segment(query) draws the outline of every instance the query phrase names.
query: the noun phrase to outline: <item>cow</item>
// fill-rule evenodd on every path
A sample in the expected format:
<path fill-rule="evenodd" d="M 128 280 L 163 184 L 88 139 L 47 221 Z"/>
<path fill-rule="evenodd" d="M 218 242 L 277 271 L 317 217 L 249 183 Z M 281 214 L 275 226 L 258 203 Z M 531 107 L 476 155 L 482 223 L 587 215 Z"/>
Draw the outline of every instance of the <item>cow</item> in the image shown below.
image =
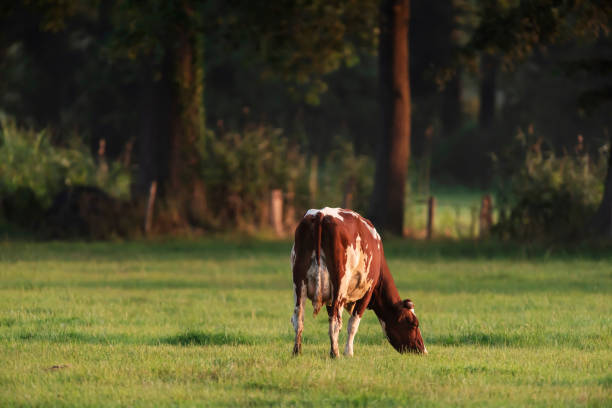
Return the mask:
<path fill-rule="evenodd" d="M 294 355 L 301 353 L 305 297 L 312 301 L 314 317 L 325 304 L 329 318 L 330 357 L 338 357 L 338 338 L 342 323 L 342 308 L 346 309 L 350 316 L 348 324 L 348 337 L 344 351 L 345 356 L 352 356 L 354 337 L 366 308 L 372 309 L 378 317 L 384 334 L 392 346 L 399 352 L 427 353 L 419 328 L 419 322 L 414 311 L 414 305 L 410 299 L 402 300 L 387 265 L 380 236 L 370 221 L 350 209 L 326 208 L 308 210 L 296 228 L 294 245 L 291 252 L 295 305 L 291 321 L 295 330 Z"/>

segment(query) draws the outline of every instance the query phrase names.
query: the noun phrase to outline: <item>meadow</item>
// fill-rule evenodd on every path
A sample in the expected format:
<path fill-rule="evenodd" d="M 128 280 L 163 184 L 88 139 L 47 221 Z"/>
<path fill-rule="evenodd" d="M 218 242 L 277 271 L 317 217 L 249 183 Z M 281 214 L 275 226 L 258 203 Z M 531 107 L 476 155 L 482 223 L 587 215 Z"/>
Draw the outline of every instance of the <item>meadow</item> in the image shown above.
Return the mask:
<path fill-rule="evenodd" d="M 196 241 L 88 243 L 50 243 L 0 242 L 0 406 L 497 406 L 612 406 L 612 252 L 608 250 L 547 250 L 478 242 L 432 243 L 393 240 L 385 243 L 389 264 L 401 294 L 414 300 L 429 355 L 400 355 L 386 342 L 376 317 L 368 310 L 356 336 L 354 358 L 328 358 L 327 318 L 323 313 L 313 320 L 309 303 L 306 309 L 303 355 L 291 357 L 293 331 L 290 321 L 293 300 L 289 256 L 291 243 L 242 239 L 209 238 Z M 341 342 L 345 341 L 347 317 L 345 312 Z"/>

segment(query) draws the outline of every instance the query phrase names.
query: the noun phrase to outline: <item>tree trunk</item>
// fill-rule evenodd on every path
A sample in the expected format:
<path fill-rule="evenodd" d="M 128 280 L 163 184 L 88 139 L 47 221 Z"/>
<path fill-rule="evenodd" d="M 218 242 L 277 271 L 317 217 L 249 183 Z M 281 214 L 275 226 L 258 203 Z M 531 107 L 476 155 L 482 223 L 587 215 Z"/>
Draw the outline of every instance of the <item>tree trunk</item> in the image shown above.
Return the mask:
<path fill-rule="evenodd" d="M 499 66 L 499 61 L 497 57 L 486 54 L 485 53 L 482 57 L 480 69 L 481 71 L 480 96 L 479 125 L 481 129 L 487 129 L 493 121 L 495 114 L 495 104 L 496 82 L 496 78 Z"/>
<path fill-rule="evenodd" d="M 612 238 L 612 152 L 609 152 L 607 175 L 605 181 L 604 193 L 601 204 L 591 222 L 590 231 L 596 235 Z"/>
<path fill-rule="evenodd" d="M 175 68 L 174 73 L 174 104 L 171 113 L 172 120 L 171 147 L 171 153 L 169 171 L 169 185 L 172 197 L 167 196 L 174 204 L 180 216 L 190 223 L 197 224 L 203 221 L 206 204 L 202 202 L 204 195 L 199 173 L 200 155 L 198 145 L 202 140 L 205 131 L 203 97 L 203 71 L 201 54 L 202 50 L 202 45 L 199 37 L 184 30 L 180 30 L 178 34 L 178 40 L 174 53 Z"/>
<path fill-rule="evenodd" d="M 169 102 L 172 96 L 172 85 L 171 81 L 172 63 L 171 59 L 168 55 L 162 63 L 161 69 L 162 73 L 161 79 L 155 81 L 151 76 L 141 84 L 139 111 L 140 121 L 137 142 L 138 170 L 133 187 L 133 192 L 136 197 L 144 197 L 148 195 L 150 186 L 153 181 L 157 181 L 162 188 L 159 192 L 163 194 L 163 187 L 168 177 L 171 126 L 167 113 L 170 108 Z"/>
<path fill-rule="evenodd" d="M 380 66 L 381 98 L 383 117 L 383 132 L 379 142 L 374 191 L 370 205 L 370 217 L 379 229 L 399 235 L 403 234 L 405 187 L 408 163 L 410 156 L 410 117 L 409 56 L 408 38 L 409 32 L 410 0 L 383 0 L 381 6 L 381 25 L 379 57 Z"/>

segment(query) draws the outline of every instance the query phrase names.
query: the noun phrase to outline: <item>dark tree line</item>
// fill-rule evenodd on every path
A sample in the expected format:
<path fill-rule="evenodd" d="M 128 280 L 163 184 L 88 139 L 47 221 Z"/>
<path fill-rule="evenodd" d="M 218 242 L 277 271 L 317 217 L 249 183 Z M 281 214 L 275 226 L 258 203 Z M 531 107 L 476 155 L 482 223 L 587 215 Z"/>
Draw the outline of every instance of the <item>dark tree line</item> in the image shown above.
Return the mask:
<path fill-rule="evenodd" d="M 528 61 L 533 64 L 544 52 L 563 54 L 567 43 L 586 41 L 605 52 L 600 56 L 590 53 L 574 62 L 574 71 L 598 72 L 605 80 L 577 97 L 588 106 L 584 112 L 601 110 L 610 101 L 609 68 L 609 20 L 612 7 L 607 2 L 556 0 L 425 2 L 404 0 L 304 1 L 246 2 L 242 1 L 58 1 L 16 2 L 0 5 L 0 72 L 0 109 L 34 125 L 76 130 L 88 135 L 92 149 L 104 138 L 112 155 L 134 145 L 133 161 L 138 163 L 133 188 L 136 197 L 146 195 L 152 181 L 159 181 L 162 195 L 188 223 L 199 223 L 206 206 L 196 205 L 207 197 L 200 167 L 211 129 L 220 123 L 241 122 L 244 117 L 229 111 L 250 112 L 250 120 L 268 121 L 289 129 L 293 143 L 305 144 L 310 152 L 321 155 L 329 144 L 328 127 L 340 133 L 348 129 L 361 152 L 377 151 L 375 183 L 369 213 L 379 228 L 402 235 L 405 191 L 412 151 L 420 158 L 436 151 L 446 151 L 432 167 L 455 173 L 470 167 L 469 143 L 479 143 L 484 151 L 501 142 L 503 118 L 497 117 L 496 97 L 503 77 Z M 466 121 L 462 79 L 469 74 L 479 78 L 478 132 L 476 139 L 466 140 L 470 133 L 461 133 Z M 612 181 L 608 175 L 604 198 L 597 216 L 596 229 L 609 231 L 612 224 Z M 363 110 L 352 116 L 340 108 Z M 231 106 L 238 98 L 248 106 Z"/>

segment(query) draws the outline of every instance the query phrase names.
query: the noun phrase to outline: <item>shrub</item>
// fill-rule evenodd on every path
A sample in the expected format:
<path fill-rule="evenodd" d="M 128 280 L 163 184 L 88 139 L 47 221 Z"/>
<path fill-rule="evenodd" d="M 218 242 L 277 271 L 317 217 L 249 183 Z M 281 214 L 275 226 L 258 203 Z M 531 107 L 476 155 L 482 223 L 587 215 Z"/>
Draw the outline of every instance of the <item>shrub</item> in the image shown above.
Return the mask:
<path fill-rule="evenodd" d="M 44 222 L 45 213 L 59 193 L 75 186 L 89 186 L 99 188 L 115 198 L 126 198 L 129 193 L 130 178 L 129 171 L 118 162 L 108 163 L 103 159 L 96 161 L 88 149 L 77 137 L 73 137 L 68 146 L 57 146 L 52 143 L 47 128 L 40 131 L 18 127 L 14 121 L 4 118 L 0 122 L 0 214 L 10 222 L 28 229 L 35 229 Z"/>
<path fill-rule="evenodd" d="M 373 159 L 364 155 L 359 155 L 355 153 L 353 144 L 351 142 L 339 140 L 324 162 L 321 174 L 321 182 L 319 206 L 344 206 L 344 196 L 348 193 L 352 193 L 352 201 L 349 206 L 353 209 L 364 214 L 368 210 L 370 196 L 373 188 L 374 173 L 375 167 Z"/>
<path fill-rule="evenodd" d="M 595 155 L 591 155 L 584 149 L 582 137 L 579 137 L 579 143 L 572 153 L 565 153 L 559 156 L 549 149 L 545 149 L 541 139 L 532 144 L 528 144 L 526 135 L 520 132 L 517 138 L 519 145 L 518 151 L 523 156 L 518 167 L 506 167 L 505 171 L 501 170 L 501 162 L 495 158 L 500 178 L 505 181 L 498 195 L 498 200 L 510 213 L 506 216 L 502 215 L 495 229 L 501 236 L 522 239 L 562 239 L 574 237 L 582 231 L 594 213 L 601 199 L 603 192 L 603 181 L 607 167 L 606 157 L 609 146 L 602 146 Z"/>
<path fill-rule="evenodd" d="M 305 175 L 305 160 L 297 149 L 289 146 L 287 139 L 283 137 L 280 129 L 261 126 L 254 128 L 249 128 L 241 132 L 229 132 L 209 137 L 203 149 L 203 178 L 206 184 L 209 204 L 215 217 L 215 225 L 220 226 L 229 222 L 239 226 L 251 225 L 257 221 L 263 219 L 270 191 L 277 188 L 287 191 L 295 191 L 297 184 L 304 182 L 299 179 Z"/>
<path fill-rule="evenodd" d="M 279 189 L 292 194 L 292 203 L 296 211 L 295 215 L 300 216 L 309 206 L 342 206 L 345 191 L 350 190 L 353 196 L 351 207 L 361 211 L 366 210 L 373 183 L 374 164 L 370 158 L 355 154 L 352 143 L 339 141 L 318 169 L 309 169 L 304 155 L 295 147 L 290 145 L 280 129 L 261 126 L 254 128 L 248 128 L 241 132 L 231 132 L 210 136 L 202 147 L 203 167 L 203 179 L 206 185 L 209 210 L 214 219 L 213 225 L 217 227 L 237 226 L 243 228 L 267 221 L 267 213 L 269 194 L 272 189 Z M 318 174 L 317 183 L 319 187 L 315 203 L 311 195 L 309 180 L 313 170 Z"/>

